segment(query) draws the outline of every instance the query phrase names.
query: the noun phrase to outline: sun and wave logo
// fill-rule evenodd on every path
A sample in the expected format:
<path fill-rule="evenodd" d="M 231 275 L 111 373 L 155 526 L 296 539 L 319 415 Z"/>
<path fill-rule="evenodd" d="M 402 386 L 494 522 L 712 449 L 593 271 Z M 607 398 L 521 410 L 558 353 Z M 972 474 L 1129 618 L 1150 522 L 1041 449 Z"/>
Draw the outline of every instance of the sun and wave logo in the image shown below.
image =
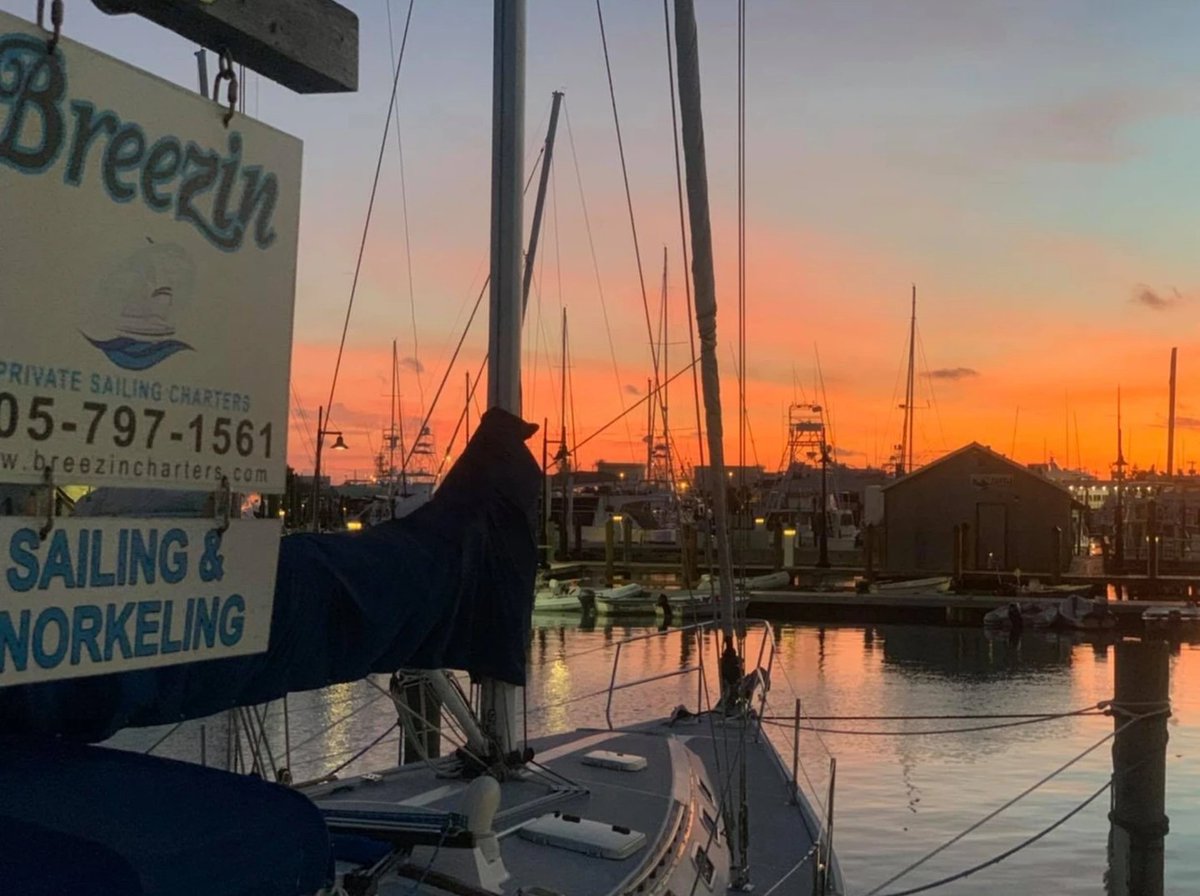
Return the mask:
<path fill-rule="evenodd" d="M 181 351 L 193 350 L 192 346 L 176 337 L 178 321 L 190 303 L 195 267 L 189 255 L 177 244 L 151 244 L 135 251 L 111 269 L 97 286 L 94 320 L 81 335 L 117 366 L 127 370 L 140 371 L 148 369 Z"/>

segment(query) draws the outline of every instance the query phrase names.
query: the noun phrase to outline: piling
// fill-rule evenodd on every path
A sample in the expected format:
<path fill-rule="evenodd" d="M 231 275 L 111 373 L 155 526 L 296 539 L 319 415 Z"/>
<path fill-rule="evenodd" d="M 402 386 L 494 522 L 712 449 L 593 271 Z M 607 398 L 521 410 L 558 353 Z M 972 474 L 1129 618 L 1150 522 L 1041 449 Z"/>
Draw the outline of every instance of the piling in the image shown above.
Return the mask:
<path fill-rule="evenodd" d="M 868 523 L 865 528 L 864 541 L 864 578 L 868 585 L 873 584 L 875 579 L 874 561 L 876 534 L 876 529 L 874 524 Z"/>
<path fill-rule="evenodd" d="M 615 579 L 615 522 L 611 516 L 606 519 L 605 526 L 605 579 L 608 587 L 613 587 Z"/>
<path fill-rule="evenodd" d="M 631 581 L 634 579 L 633 560 L 633 555 L 632 518 L 627 515 L 622 515 L 622 524 L 623 560 L 625 568 L 626 581 Z"/>
<path fill-rule="evenodd" d="M 1160 544 L 1158 523 L 1157 502 L 1156 498 L 1151 498 L 1148 503 L 1147 512 L 1147 575 L 1151 582 L 1151 596 L 1154 596 L 1153 582 L 1157 579 L 1159 572 L 1159 544 Z"/>
<path fill-rule="evenodd" d="M 1057 584 L 1061 583 L 1062 571 L 1063 537 L 1063 530 L 1059 525 L 1052 528 L 1053 560 L 1053 564 L 1051 572 L 1051 580 L 1053 584 Z"/>
<path fill-rule="evenodd" d="M 1112 809 L 1109 814 L 1109 893 L 1113 896 L 1161 896 L 1164 892 L 1164 840 L 1170 826 L 1165 810 L 1165 764 L 1169 707 L 1169 650 L 1165 641 L 1127 641 L 1116 643 L 1115 680 L 1113 708 L 1116 733 L 1112 747 L 1113 765 Z"/>
<path fill-rule="evenodd" d="M 963 527 L 959 524 L 955 524 L 953 528 L 953 549 L 952 575 L 955 583 L 961 581 L 963 570 Z"/>

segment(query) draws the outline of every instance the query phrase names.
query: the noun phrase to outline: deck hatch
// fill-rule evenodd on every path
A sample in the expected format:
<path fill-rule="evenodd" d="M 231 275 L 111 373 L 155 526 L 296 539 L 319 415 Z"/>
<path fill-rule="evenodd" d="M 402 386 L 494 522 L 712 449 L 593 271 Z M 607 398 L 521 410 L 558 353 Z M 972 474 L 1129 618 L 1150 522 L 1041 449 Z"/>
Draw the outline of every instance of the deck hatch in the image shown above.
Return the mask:
<path fill-rule="evenodd" d="M 648 765 L 648 761 L 644 756 L 606 750 L 595 750 L 585 754 L 581 762 L 586 765 L 628 772 L 634 772 L 646 769 Z"/>
<path fill-rule="evenodd" d="M 521 837 L 532 842 L 561 848 L 596 857 L 618 860 L 626 858 L 645 845 L 646 839 L 644 832 L 632 830 L 624 826 L 608 824 L 558 812 L 543 815 L 523 826 L 519 832 Z"/>

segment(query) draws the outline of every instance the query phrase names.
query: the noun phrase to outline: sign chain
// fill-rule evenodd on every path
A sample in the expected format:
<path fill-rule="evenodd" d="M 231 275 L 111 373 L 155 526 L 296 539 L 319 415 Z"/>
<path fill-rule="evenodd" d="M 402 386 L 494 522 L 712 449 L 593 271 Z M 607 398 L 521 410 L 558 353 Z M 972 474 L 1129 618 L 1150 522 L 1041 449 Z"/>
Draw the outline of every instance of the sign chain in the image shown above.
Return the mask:
<path fill-rule="evenodd" d="M 232 57 L 229 51 L 225 49 L 218 54 L 219 64 L 217 74 L 214 81 L 212 93 L 214 100 L 218 100 L 220 84 L 224 81 L 228 82 L 226 97 L 228 109 L 223 119 L 224 125 L 228 128 L 237 106 L 239 91 L 238 79 L 234 69 Z M 56 3 L 62 0 L 55 0 Z"/>
<path fill-rule="evenodd" d="M 60 38 L 64 16 L 64 0 L 52 0 L 50 13 L 52 33 L 47 43 L 47 52 L 53 54 Z M 45 0 L 37 0 L 37 22 L 39 27 L 45 29 Z"/>

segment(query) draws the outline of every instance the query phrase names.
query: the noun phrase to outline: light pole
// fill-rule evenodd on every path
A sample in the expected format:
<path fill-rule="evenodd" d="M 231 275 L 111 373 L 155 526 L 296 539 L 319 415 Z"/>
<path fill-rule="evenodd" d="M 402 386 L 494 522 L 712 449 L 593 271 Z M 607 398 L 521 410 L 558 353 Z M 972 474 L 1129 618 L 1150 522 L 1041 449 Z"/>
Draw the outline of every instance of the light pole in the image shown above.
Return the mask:
<path fill-rule="evenodd" d="M 347 450 L 349 446 L 344 441 L 342 432 L 337 430 L 328 430 L 324 428 L 323 406 L 318 408 L 318 424 L 316 438 L 311 527 L 314 532 L 319 531 L 320 518 L 319 509 L 321 468 L 322 449 L 325 435 L 336 435 L 334 443 L 330 446 L 331 450 Z"/>

